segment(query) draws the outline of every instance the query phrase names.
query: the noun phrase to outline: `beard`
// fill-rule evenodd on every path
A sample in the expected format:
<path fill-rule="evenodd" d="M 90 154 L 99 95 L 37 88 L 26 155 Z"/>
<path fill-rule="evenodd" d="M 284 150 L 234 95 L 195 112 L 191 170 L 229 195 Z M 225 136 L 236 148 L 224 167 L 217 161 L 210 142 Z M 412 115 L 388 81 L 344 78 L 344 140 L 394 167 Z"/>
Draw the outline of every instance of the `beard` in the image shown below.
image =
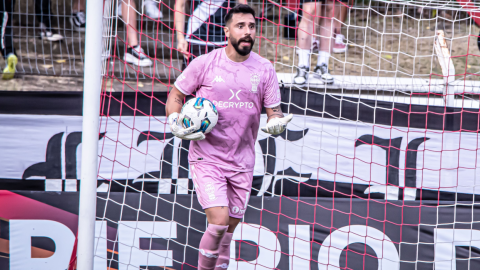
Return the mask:
<path fill-rule="evenodd" d="M 245 56 L 249 54 L 251 51 L 253 47 L 255 41 L 251 37 L 247 37 L 241 38 L 237 40 L 235 38 L 231 37 L 230 36 L 232 46 L 233 46 L 237 53 L 241 55 L 241 56 Z M 243 46 L 242 48 L 238 45 L 242 42 L 246 42 L 250 43 L 250 46 Z"/>

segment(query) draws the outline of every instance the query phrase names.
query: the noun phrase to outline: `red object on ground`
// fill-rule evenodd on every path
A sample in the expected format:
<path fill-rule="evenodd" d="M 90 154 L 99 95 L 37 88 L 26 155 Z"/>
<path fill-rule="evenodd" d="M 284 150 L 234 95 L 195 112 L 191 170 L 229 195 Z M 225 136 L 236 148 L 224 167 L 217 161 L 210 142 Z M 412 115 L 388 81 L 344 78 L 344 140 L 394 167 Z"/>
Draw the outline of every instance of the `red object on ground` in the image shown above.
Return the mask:
<path fill-rule="evenodd" d="M 468 11 L 469 10 L 471 9 L 474 10 L 476 9 L 475 4 L 472 0 L 457 0 L 461 5 L 464 9 L 466 9 L 475 22 L 477 25 L 478 26 L 480 27 L 480 11 Z"/>

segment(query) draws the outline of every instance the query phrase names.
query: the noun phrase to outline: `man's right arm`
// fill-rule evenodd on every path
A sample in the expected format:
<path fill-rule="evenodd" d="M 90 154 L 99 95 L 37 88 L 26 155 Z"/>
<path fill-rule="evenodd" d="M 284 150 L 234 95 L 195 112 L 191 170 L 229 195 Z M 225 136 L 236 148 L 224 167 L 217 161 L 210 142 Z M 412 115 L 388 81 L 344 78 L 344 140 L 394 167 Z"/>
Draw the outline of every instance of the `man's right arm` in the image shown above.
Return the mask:
<path fill-rule="evenodd" d="M 180 114 L 185 96 L 182 92 L 180 92 L 174 85 L 167 99 L 166 108 L 167 121 L 170 127 L 170 131 L 171 131 L 173 135 L 183 140 L 201 140 L 205 139 L 205 135 L 200 131 L 194 132 L 198 128 L 194 126 L 188 128 L 184 128 L 182 124 L 183 118 L 184 117 Z"/>
<path fill-rule="evenodd" d="M 178 51 L 182 53 L 186 59 L 189 56 L 188 51 L 188 45 L 186 40 L 185 39 L 185 0 L 176 0 L 175 3 L 175 17 L 174 22 L 175 20 L 175 25 L 177 41 L 177 47 Z"/>
<path fill-rule="evenodd" d="M 185 96 L 185 94 L 184 94 L 178 90 L 174 85 L 172 89 L 168 96 L 166 104 L 166 113 L 167 117 L 171 114 L 177 112 L 175 113 L 180 113 L 182 108 Z"/>

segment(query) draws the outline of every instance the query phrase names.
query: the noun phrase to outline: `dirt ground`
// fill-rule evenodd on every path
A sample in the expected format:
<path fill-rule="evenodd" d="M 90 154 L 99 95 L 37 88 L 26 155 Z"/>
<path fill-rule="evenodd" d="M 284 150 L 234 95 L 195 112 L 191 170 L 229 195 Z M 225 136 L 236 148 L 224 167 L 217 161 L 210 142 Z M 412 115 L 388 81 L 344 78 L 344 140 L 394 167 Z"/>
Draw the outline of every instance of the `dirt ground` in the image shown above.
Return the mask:
<path fill-rule="evenodd" d="M 477 36 L 480 30 L 466 15 L 459 12 L 442 13 L 437 16 L 426 16 L 421 17 L 417 14 L 405 14 L 395 15 L 387 12 L 381 13 L 374 9 L 366 10 L 351 10 L 350 17 L 342 28 L 342 32 L 348 41 L 348 49 L 346 54 L 333 54 L 330 63 L 330 69 L 333 74 L 391 77 L 429 78 L 431 73 L 433 78 L 438 79 L 442 73 L 434 48 L 434 43 L 437 30 L 443 30 L 452 56 L 458 81 L 466 76 L 466 80 L 479 80 L 478 75 L 480 71 L 480 52 L 477 46 Z M 294 39 L 285 39 L 282 32 L 277 42 L 276 26 L 267 24 L 263 32 L 264 38 L 256 50 L 276 64 L 277 72 L 292 72 L 292 65 L 296 63 L 294 49 L 297 44 Z M 316 63 L 316 57 L 312 57 L 312 69 Z M 455 22 L 449 21 L 457 18 Z"/>
<path fill-rule="evenodd" d="M 458 79 L 479 80 L 480 64 L 480 53 L 477 47 L 477 34 L 479 30 L 465 12 L 426 10 L 420 15 L 417 8 L 405 7 L 401 10 L 397 9 L 357 5 L 348 12 L 342 31 L 347 40 L 348 48 L 347 53 L 331 55 L 330 66 L 333 75 L 346 75 L 438 79 L 442 73 L 433 46 L 437 30 L 444 30 L 453 60 Z M 18 78 L 25 76 L 51 76 L 47 81 L 27 78 L 25 82 L 13 83 L 1 83 L 0 87 L 11 89 L 24 88 L 28 82 L 35 89 L 47 87 L 50 81 L 61 80 L 56 86 L 60 89 L 68 88 L 81 89 L 83 73 L 84 35 L 71 29 L 68 20 L 68 6 L 60 11 L 56 26 L 65 39 L 61 42 L 48 42 L 39 40 L 34 18 L 24 16 L 25 12 L 14 18 L 14 40 L 19 57 Z M 162 83 L 171 83 L 180 74 L 181 56 L 173 48 L 177 46 L 172 34 L 173 23 L 173 13 L 163 6 L 164 16 L 161 23 L 143 19 L 143 26 L 142 46 L 149 55 L 156 56 L 156 67 L 142 68 L 126 65 L 122 62 L 125 36 L 123 23 L 118 23 L 117 38 L 113 39 L 112 52 L 116 54 L 106 62 L 105 71 L 112 79 L 115 88 L 123 84 L 125 91 L 137 89 L 137 79 L 154 87 L 166 88 Z M 296 40 L 284 38 L 284 17 L 290 13 L 287 9 L 267 4 L 265 18 L 258 23 L 262 34 L 257 38 L 254 50 L 274 63 L 277 72 L 295 73 L 296 57 L 295 50 Z M 316 62 L 316 57 L 312 56 L 312 70 Z M 4 65 L 3 59 L 0 59 L 0 66 Z M 261 10 L 260 5 L 256 5 L 257 10 Z"/>

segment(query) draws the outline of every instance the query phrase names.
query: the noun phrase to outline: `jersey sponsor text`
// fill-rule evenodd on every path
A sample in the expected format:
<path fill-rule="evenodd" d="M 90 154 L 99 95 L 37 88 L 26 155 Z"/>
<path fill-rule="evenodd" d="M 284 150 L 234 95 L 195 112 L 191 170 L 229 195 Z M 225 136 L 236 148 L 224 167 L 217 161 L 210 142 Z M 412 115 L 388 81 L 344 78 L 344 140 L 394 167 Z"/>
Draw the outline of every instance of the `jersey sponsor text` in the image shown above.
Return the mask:
<path fill-rule="evenodd" d="M 254 107 L 254 103 L 252 102 L 234 102 L 222 101 L 218 101 L 212 100 L 213 104 L 217 107 L 217 109 L 239 108 L 242 109 L 242 108 L 251 109 Z"/>

